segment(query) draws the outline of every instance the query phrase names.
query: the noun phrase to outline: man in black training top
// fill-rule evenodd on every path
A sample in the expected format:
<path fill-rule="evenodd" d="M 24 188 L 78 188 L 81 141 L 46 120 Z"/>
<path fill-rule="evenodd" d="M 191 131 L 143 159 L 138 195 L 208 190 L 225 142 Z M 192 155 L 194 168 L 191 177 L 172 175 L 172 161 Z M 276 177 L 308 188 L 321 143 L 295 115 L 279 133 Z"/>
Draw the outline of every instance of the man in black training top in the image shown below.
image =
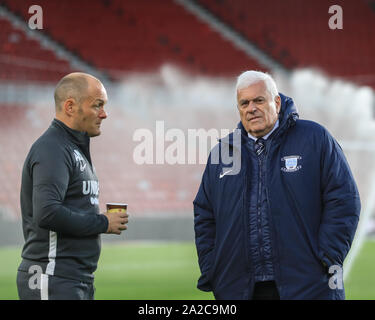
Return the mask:
<path fill-rule="evenodd" d="M 22 223 L 25 242 L 22 253 L 22 261 L 19 267 L 17 277 L 17 286 L 20 299 L 94 299 L 93 273 L 96 269 L 101 247 L 100 234 L 105 233 L 119 234 L 127 228 L 128 217 L 126 213 L 100 213 L 98 204 L 99 184 L 91 159 L 89 146 L 90 138 L 100 135 L 101 123 L 107 116 L 104 106 L 107 101 L 107 93 L 101 82 L 93 76 L 82 73 L 72 73 L 61 79 L 55 90 L 55 102 L 56 116 L 47 131 L 33 144 L 25 161 L 22 173 L 21 198 Z"/>

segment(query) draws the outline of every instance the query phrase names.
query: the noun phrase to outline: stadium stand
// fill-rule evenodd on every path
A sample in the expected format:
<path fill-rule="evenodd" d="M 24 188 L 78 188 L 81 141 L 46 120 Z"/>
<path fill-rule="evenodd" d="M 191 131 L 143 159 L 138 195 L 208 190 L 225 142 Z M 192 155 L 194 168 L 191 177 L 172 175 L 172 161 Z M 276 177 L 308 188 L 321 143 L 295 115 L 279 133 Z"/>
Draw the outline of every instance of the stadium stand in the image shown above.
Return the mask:
<path fill-rule="evenodd" d="M 0 208 L 10 219 L 19 216 L 19 206 L 20 174 L 26 153 L 25 145 L 30 145 L 30 139 L 35 138 L 35 129 L 33 129 L 27 116 L 29 108 L 24 106 L 5 104 L 1 104 L 0 108 L 2 116 L 0 118 L 1 135 L 0 136 L 0 179 L 1 183 L 0 194 Z"/>
<path fill-rule="evenodd" d="M 38 4 L 43 8 L 43 30 L 34 30 L 58 43 L 76 56 L 117 80 L 132 73 L 157 71 L 165 63 L 173 64 L 194 75 L 199 74 L 214 76 L 231 77 L 246 69 L 267 69 L 236 47 L 222 36 L 172 0 L 95 0 L 39 0 Z M 293 0 L 275 1 L 267 0 L 250 2 L 245 0 L 196 0 L 200 5 L 279 62 L 288 68 L 308 66 L 315 66 L 333 75 L 375 87 L 375 80 L 373 76 L 375 46 L 372 35 L 375 22 L 371 1 L 340 1 L 345 8 L 344 17 L 344 30 L 328 30 L 328 6 L 332 1 Z M 154 122 L 144 125 L 148 110 L 142 117 L 126 111 L 127 107 L 137 108 L 136 102 L 133 106 L 114 106 L 110 112 L 111 121 L 103 122 L 103 135 L 92 141 L 92 152 L 101 187 L 101 209 L 107 201 L 129 202 L 129 212 L 137 214 L 156 212 L 191 212 L 193 199 L 199 185 L 203 165 L 169 165 L 139 166 L 134 163 L 132 156 L 136 144 L 132 139 L 134 130 L 145 126 L 152 129 Z M 19 217 L 19 194 L 22 164 L 32 143 L 48 126 L 53 116 L 53 106 L 33 104 L 7 103 L 0 100 L 0 181 L 4 182 L 0 190 L 0 210 L 12 217 Z M 65 74 L 74 70 L 69 62 L 60 58 L 50 49 L 45 48 L 14 25 L 3 15 L 0 19 L 0 81 L 14 82 L 25 81 L 54 83 Z M 5 6 L 26 23 L 30 16 L 27 9 L 35 3 L 31 0 L 0 0 L 0 5 Z M 189 120 L 197 128 L 221 127 L 212 119 L 217 115 L 201 110 Z M 167 110 L 160 112 L 163 119 L 169 118 L 171 123 L 180 117 L 179 110 Z M 220 118 L 229 118 L 233 113 L 220 111 Z M 161 118 L 149 117 L 150 122 Z"/>
<path fill-rule="evenodd" d="M 70 0 L 60 1 L 42 0 L 37 3 L 43 8 L 43 30 L 33 30 L 42 33 L 96 68 L 112 75 L 113 79 L 120 78 L 124 73 L 157 71 L 165 62 L 178 66 L 189 73 L 220 76 L 232 76 L 248 68 L 260 68 L 256 61 L 237 49 L 220 35 L 171 0 L 141 1 L 76 1 Z M 132 140 L 133 129 L 145 125 L 138 119 L 115 108 L 111 112 L 111 118 L 116 120 L 119 126 L 103 125 L 104 135 L 94 140 L 92 146 L 93 156 L 101 185 L 101 206 L 103 210 L 106 201 L 128 201 L 132 213 L 191 211 L 192 201 L 199 183 L 202 166 L 178 165 L 137 166 L 131 158 L 135 144 Z M 0 189 L 0 211 L 12 218 L 20 216 L 19 195 L 22 165 L 28 150 L 33 142 L 48 126 L 53 116 L 53 106 L 48 107 L 44 105 L 0 102 L 0 109 L 2 113 L 0 143 L 0 181 L 6 181 L 6 187 Z M 0 20 L 1 53 L 0 57 L 0 80 L 8 82 L 47 82 L 54 83 L 66 73 L 73 71 L 68 62 L 57 57 L 53 51 L 45 48 L 37 41 L 28 37 L 26 33 L 15 27 L 4 15 Z M 35 2 L 27 0 L 0 0 L 0 5 L 5 6 L 26 23 L 30 15 L 27 9 Z M 120 140 L 123 147 L 114 153 L 113 146 L 118 145 Z M 204 128 L 204 122 L 200 121 L 196 126 Z M 178 110 L 170 115 L 178 117 Z M 201 118 L 211 119 L 201 114 Z"/>
<path fill-rule="evenodd" d="M 15 81 L 20 81 L 55 82 L 67 73 L 71 71 L 68 61 L 60 59 L 50 50 L 41 47 L 40 43 L 33 39 L 29 39 L 23 31 L 14 27 L 8 20 L 0 17 L 0 80 Z"/>
<path fill-rule="evenodd" d="M 43 32 L 92 65 L 111 74 L 113 78 L 118 79 L 126 72 L 156 71 L 163 63 L 168 62 L 193 73 L 198 73 L 219 76 L 232 76 L 250 67 L 259 68 L 258 63 L 243 52 L 239 50 L 204 23 L 200 22 L 196 17 L 186 11 L 172 0 L 135 0 L 123 1 L 119 0 L 93 1 L 84 0 L 78 1 L 70 0 L 60 1 L 42 0 L 37 3 L 43 8 L 44 21 Z M 30 16 L 28 9 L 34 2 L 30 0 L 1 0 L 7 7 L 27 21 Z M 72 38 L 73 30 L 77 31 Z"/>
<path fill-rule="evenodd" d="M 202 169 L 202 165 L 146 165 L 139 166 L 133 162 L 133 150 L 139 142 L 132 141 L 133 132 L 136 128 L 148 126 L 141 118 L 125 112 L 119 108 L 110 108 L 111 121 L 104 121 L 102 127 L 103 135 L 92 140 L 91 144 L 92 156 L 100 182 L 100 200 L 101 209 L 104 210 L 106 202 L 128 202 L 130 211 L 138 215 L 153 212 L 186 212 L 191 210 L 192 202 L 198 187 Z M 48 127 L 53 117 L 53 106 L 0 104 L 1 115 L 0 120 L 0 180 L 2 184 L 0 191 L 0 211 L 10 219 L 18 218 L 20 213 L 19 200 L 19 193 L 21 181 L 21 173 L 24 160 L 31 145 Z"/>
<path fill-rule="evenodd" d="M 375 54 L 375 43 L 372 39 L 375 28 L 375 13 L 373 9 L 373 2 L 361 0 L 357 1 L 343 0 L 338 3 L 334 1 L 321 1 L 309 0 L 303 1 L 293 0 L 275 1 L 271 0 L 255 1 L 239 0 L 235 1 L 225 0 L 196 0 L 200 5 L 218 17 L 247 39 L 255 44 L 289 69 L 300 67 L 316 67 L 330 75 L 353 81 L 361 85 L 369 85 L 375 88 L 375 62 L 373 58 Z M 328 13 L 328 8 L 336 3 L 343 7 L 343 30 L 331 30 L 328 25 L 328 20 L 333 15 Z"/>

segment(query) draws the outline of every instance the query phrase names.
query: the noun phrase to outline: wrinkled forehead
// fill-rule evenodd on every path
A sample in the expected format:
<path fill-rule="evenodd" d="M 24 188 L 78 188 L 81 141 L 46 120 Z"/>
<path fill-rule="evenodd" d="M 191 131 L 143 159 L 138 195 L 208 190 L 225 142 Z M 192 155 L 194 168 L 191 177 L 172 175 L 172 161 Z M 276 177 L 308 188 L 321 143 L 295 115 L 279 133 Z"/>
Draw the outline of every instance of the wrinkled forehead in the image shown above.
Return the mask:
<path fill-rule="evenodd" d="M 244 99 L 250 99 L 248 100 L 254 99 L 261 96 L 268 99 L 272 98 L 272 96 L 267 87 L 265 82 L 263 81 L 259 81 L 242 88 L 237 89 L 237 100 Z"/>

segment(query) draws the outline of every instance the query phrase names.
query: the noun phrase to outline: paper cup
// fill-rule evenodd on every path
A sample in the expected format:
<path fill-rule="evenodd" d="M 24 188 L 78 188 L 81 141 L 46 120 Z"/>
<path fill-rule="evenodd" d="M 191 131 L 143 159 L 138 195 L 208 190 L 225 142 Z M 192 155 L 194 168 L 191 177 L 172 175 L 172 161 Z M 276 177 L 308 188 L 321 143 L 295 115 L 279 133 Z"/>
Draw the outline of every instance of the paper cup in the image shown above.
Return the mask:
<path fill-rule="evenodd" d="M 125 203 L 106 203 L 106 206 L 107 212 L 113 212 L 126 213 L 127 211 L 127 204 Z"/>

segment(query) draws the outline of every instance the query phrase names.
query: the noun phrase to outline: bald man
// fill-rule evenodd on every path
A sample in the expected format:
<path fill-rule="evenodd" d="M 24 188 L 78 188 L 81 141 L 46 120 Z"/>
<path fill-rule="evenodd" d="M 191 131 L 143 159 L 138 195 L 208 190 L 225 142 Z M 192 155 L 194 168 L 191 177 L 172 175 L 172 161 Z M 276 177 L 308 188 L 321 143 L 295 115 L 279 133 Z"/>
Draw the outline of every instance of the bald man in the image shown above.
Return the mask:
<path fill-rule="evenodd" d="M 98 205 L 99 183 L 91 160 L 89 148 L 90 138 L 100 135 L 101 122 L 108 117 L 104 107 L 107 101 L 107 93 L 101 82 L 93 76 L 82 73 L 73 73 L 62 78 L 56 87 L 54 96 L 56 116 L 47 130 L 32 146 L 25 161 L 22 173 L 21 198 L 22 223 L 25 242 L 22 253 L 22 261 L 17 272 L 17 286 L 20 299 L 94 299 L 94 274 L 100 254 L 100 233 L 119 234 L 127 228 L 128 216 L 124 214 L 107 212 L 100 214 Z"/>

